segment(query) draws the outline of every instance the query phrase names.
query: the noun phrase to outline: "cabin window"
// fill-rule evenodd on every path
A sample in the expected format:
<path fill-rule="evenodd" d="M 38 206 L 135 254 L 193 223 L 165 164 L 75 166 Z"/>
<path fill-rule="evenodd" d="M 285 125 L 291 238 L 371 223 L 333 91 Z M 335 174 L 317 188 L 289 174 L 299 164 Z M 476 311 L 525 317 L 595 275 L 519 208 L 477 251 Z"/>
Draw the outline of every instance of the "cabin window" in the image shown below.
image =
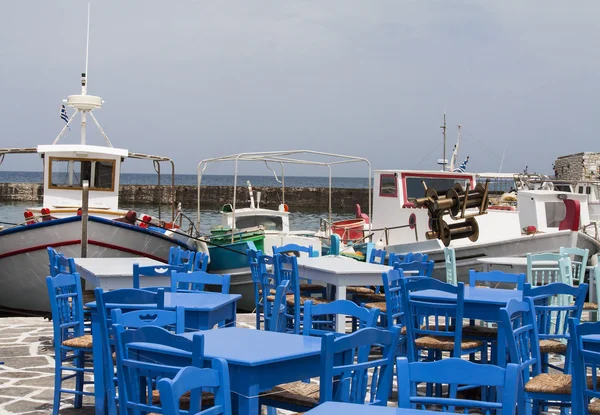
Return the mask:
<path fill-rule="evenodd" d="M 397 176 L 394 174 L 382 174 L 380 177 L 380 196 L 385 197 L 397 197 L 398 193 L 397 184 Z"/>
<path fill-rule="evenodd" d="M 242 229 L 260 226 L 263 226 L 265 230 L 270 231 L 283 231 L 283 221 L 282 217 L 275 216 L 259 215 L 243 217 L 236 218 L 236 229 Z"/>
<path fill-rule="evenodd" d="M 565 218 L 566 212 L 566 208 L 564 202 L 560 201 L 556 202 L 545 202 L 546 223 L 547 227 L 554 228 L 558 228 L 561 221 Z"/>
<path fill-rule="evenodd" d="M 466 184 L 470 182 L 468 179 L 458 178 L 441 178 L 419 177 L 407 177 L 405 181 L 407 192 L 407 200 L 425 197 L 425 189 L 422 182 L 424 181 L 428 188 L 433 188 L 440 194 L 445 194 L 449 189 L 454 187 L 456 184 L 460 184 L 463 189 L 466 189 Z"/>
<path fill-rule="evenodd" d="M 566 192 L 571 192 L 571 187 L 568 185 L 555 185 L 555 190 Z"/>
<path fill-rule="evenodd" d="M 68 158 L 57 158 L 51 157 L 50 161 L 49 178 L 50 176 L 49 188 L 66 189 L 81 190 L 85 179 L 89 182 L 90 190 L 109 191 L 114 191 L 114 180 L 115 160 L 95 160 Z"/>

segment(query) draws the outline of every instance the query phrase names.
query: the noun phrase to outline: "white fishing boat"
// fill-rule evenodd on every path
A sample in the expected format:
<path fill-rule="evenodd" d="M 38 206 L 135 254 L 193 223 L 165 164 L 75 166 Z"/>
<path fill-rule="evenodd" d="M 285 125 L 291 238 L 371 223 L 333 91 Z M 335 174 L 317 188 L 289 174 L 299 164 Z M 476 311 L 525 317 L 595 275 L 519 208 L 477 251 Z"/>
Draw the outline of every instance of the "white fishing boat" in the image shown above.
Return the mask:
<path fill-rule="evenodd" d="M 91 111 L 102 108 L 103 101 L 100 97 L 87 94 L 87 77 L 83 72 L 81 94 L 68 96 L 63 105 L 75 110 L 69 119 L 63 106 L 61 116 L 67 123 L 51 145 L 39 145 L 34 148 L 0 148 L 0 164 L 7 154 L 37 154 L 43 160 L 43 205 L 26 209 L 23 223 L 0 230 L 0 308 L 24 312 L 45 313 L 50 310 L 45 279 L 49 272 L 47 247 L 53 247 L 70 257 L 122 257 L 141 256 L 167 262 L 170 247 L 179 246 L 185 249 L 196 249 L 194 241 L 185 235 L 177 232 L 173 223 L 175 214 L 174 200 L 171 209 L 171 223 L 155 218 L 119 208 L 118 204 L 121 164 L 128 159 L 145 159 L 153 162 L 159 173 L 160 186 L 160 163 L 165 162 L 171 165 L 171 177 L 174 178 L 174 164 L 169 158 L 129 152 L 127 149 L 114 148 Z M 81 115 L 81 135 L 79 144 L 58 144 L 61 138 L 70 127 L 77 115 Z M 94 122 L 106 142 L 105 146 L 87 145 L 86 126 L 88 116 Z M 82 195 L 84 191 L 88 194 L 86 207 Z M 154 225 L 173 229 L 167 231 Z M 174 198 L 172 181 L 171 193 Z"/>

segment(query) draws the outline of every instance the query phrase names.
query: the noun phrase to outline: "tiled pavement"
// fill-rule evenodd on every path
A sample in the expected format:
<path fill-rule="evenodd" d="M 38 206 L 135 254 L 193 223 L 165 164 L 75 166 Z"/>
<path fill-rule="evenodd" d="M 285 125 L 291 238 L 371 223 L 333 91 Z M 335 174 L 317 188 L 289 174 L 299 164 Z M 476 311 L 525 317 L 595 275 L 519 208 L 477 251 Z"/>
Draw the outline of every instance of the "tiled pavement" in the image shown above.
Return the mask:
<path fill-rule="evenodd" d="M 0 361 L 5 362 L 0 367 L 0 414 L 22 414 L 43 415 L 52 414 L 54 372 L 54 351 L 52 345 L 53 336 L 51 323 L 46 319 L 34 317 L 12 317 L 10 318 L 0 318 Z M 84 407 L 80 409 L 73 409 L 73 395 L 65 394 L 61 406 L 60 414 L 71 415 L 93 415 L 93 397 L 84 397 Z M 236 326 L 254 328 L 255 318 L 253 314 L 239 314 Z M 93 385 L 88 385 L 85 390 L 93 391 Z"/>

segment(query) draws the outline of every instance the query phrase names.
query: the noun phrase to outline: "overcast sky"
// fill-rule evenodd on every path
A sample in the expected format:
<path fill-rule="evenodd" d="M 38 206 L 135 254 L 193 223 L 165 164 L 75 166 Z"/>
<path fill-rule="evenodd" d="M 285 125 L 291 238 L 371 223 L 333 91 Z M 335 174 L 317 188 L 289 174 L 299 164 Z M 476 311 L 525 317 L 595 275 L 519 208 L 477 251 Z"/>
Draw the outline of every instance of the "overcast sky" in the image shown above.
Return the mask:
<path fill-rule="evenodd" d="M 584 151 L 600 151 L 598 105 L 600 97 L 600 1 L 555 1 L 343 0 L 117 1 L 92 1 L 89 77 L 89 94 L 102 96 L 106 106 L 94 113 L 115 146 L 174 158 L 179 173 L 194 173 L 201 159 L 234 153 L 302 148 L 368 157 L 374 168 L 435 169 L 442 152 L 441 122 L 445 110 L 448 123 L 448 159 L 456 139 L 456 123 L 464 125 L 459 161 L 470 155 L 470 171 L 498 171 L 504 151 L 503 172 L 521 171 L 528 165 L 530 171 L 552 173 L 552 163 L 558 156 Z M 0 11 L 0 147 L 50 145 L 64 124 L 59 117 L 60 101 L 68 95 L 80 93 L 80 73 L 84 70 L 87 3 L 82 1 L 3 1 Z M 37 157 L 6 157 L 2 170 L 40 170 L 41 164 Z M 138 161 L 126 163 L 125 172 L 149 172 L 151 166 Z M 334 174 L 364 176 L 364 169 L 339 168 Z M 64 138 L 64 142 L 79 142 L 77 127 Z M 103 143 L 96 130 L 89 132 L 89 144 Z M 294 173 L 321 175 L 324 171 L 305 169 Z M 255 166 L 247 168 L 249 173 L 269 173 Z M 206 173 L 230 173 L 229 166 Z"/>

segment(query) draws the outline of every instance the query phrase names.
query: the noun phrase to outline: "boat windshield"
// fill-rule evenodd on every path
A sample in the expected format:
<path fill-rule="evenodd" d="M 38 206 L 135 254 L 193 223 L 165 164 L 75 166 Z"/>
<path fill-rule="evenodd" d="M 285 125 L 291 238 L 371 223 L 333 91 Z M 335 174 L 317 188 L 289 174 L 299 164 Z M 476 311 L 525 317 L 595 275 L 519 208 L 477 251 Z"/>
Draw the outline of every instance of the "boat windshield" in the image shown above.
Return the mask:
<path fill-rule="evenodd" d="M 84 179 L 88 181 L 91 189 L 109 191 L 113 191 L 114 172 L 115 164 L 114 160 L 90 160 L 70 158 L 62 158 L 50 157 L 50 179 L 49 188 L 74 189 L 81 190 Z"/>
<path fill-rule="evenodd" d="M 444 194 L 451 188 L 455 186 L 455 184 L 460 184 L 464 189 L 468 181 L 470 180 L 462 178 L 440 178 L 418 177 L 407 177 L 405 180 L 406 195 L 408 200 L 425 197 L 425 189 L 422 182 L 424 181 L 428 188 L 433 188 L 440 194 Z"/>
<path fill-rule="evenodd" d="M 566 209 L 565 204 L 561 201 L 557 202 L 544 202 L 545 207 L 546 221 L 546 225 L 549 227 L 559 227 L 560 223 L 565 217 L 566 213 Z"/>
<path fill-rule="evenodd" d="M 265 230 L 270 231 L 283 231 L 283 222 L 282 218 L 278 216 L 258 215 L 251 215 L 253 216 L 236 217 L 236 229 L 242 229 L 249 228 L 259 226 L 263 226 Z"/>

